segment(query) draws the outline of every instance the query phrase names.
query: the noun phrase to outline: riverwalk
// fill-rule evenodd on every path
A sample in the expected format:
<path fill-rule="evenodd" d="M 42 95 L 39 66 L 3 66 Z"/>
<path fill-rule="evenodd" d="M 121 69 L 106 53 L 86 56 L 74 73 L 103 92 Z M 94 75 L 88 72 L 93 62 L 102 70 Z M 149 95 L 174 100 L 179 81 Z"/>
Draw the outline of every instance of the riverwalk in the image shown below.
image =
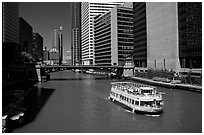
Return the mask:
<path fill-rule="evenodd" d="M 144 78 L 138 77 L 132 77 L 132 80 L 139 82 L 148 84 L 153 85 L 154 85 L 167 88 L 174 89 L 179 89 L 191 91 L 196 92 L 202 93 L 202 86 L 193 85 L 187 84 L 177 84 L 169 83 L 165 82 L 155 81 L 151 79 Z M 97 75 L 106 75 L 104 76 L 108 75 L 108 73 L 99 71 L 100 72 L 96 72 L 90 73 L 88 74 Z"/>
<path fill-rule="evenodd" d="M 164 87 L 165 87 L 173 89 L 181 89 L 191 91 L 198 92 L 202 93 L 202 86 L 198 86 L 186 84 L 176 84 L 163 82 L 155 81 L 151 79 L 144 78 L 138 77 L 132 77 L 132 81 L 133 80 L 144 83 L 148 84 L 153 85 Z"/>

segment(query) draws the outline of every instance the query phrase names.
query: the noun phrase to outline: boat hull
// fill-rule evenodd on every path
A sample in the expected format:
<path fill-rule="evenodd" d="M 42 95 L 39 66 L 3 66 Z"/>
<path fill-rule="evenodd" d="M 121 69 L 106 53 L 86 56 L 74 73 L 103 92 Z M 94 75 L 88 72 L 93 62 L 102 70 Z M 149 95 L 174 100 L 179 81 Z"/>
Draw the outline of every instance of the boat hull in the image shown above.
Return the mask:
<path fill-rule="evenodd" d="M 137 107 L 137 109 L 127 105 L 128 104 L 125 104 L 112 97 L 109 97 L 110 100 L 120 106 L 123 107 L 123 108 L 128 110 L 134 113 L 139 114 L 152 114 L 150 115 L 162 114 L 163 113 L 163 109 L 155 109 L 150 111 L 149 109 L 149 111 L 147 110 L 138 109 Z"/>

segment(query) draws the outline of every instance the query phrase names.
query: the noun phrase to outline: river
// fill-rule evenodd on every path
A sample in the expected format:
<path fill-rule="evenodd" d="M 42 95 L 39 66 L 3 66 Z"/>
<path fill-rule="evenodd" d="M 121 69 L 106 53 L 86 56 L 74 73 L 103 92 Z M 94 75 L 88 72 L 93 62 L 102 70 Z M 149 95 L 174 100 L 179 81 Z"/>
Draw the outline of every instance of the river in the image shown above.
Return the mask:
<path fill-rule="evenodd" d="M 117 80 L 106 79 L 87 74 L 76 73 L 69 71 L 61 71 L 59 72 L 51 73 L 51 80 L 47 82 L 40 82 L 35 84 L 34 92 L 29 101 L 31 103 L 30 107 L 33 112 L 37 111 L 36 116 L 27 124 L 20 128 L 15 129 L 13 133 L 90 133 L 143 133 L 202 133 L 202 94 L 198 93 L 174 89 L 173 90 L 159 87 L 156 88 L 160 91 L 165 92 L 163 96 L 165 102 L 164 105 L 164 113 L 157 117 L 155 117 L 139 114 L 134 114 L 118 105 L 108 100 L 111 85 L 110 83 Z"/>

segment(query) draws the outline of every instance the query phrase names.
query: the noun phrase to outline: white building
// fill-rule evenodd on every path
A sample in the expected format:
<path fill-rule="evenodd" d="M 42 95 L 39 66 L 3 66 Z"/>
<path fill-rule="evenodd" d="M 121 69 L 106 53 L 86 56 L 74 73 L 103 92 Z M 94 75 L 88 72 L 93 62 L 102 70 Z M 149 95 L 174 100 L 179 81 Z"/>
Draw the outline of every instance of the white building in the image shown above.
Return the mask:
<path fill-rule="evenodd" d="M 58 31 L 55 29 L 55 30 L 51 32 L 51 40 L 52 48 L 54 48 L 58 50 L 59 48 L 58 44 L 59 45 Z"/>
<path fill-rule="evenodd" d="M 95 64 L 98 65 L 118 65 L 123 66 L 127 57 L 130 57 L 133 51 L 133 10 L 132 5 L 130 2 L 123 5 L 118 6 L 112 9 L 108 12 L 102 15 L 99 15 L 94 18 L 94 37 L 95 47 L 94 45 L 95 53 Z"/>
<path fill-rule="evenodd" d="M 82 2 L 81 5 L 81 37 L 82 39 L 81 43 L 82 47 L 81 46 L 82 52 L 82 64 L 85 65 L 95 65 L 94 60 L 94 18 L 96 15 L 103 14 L 107 12 L 111 9 L 115 7 L 116 5 L 120 5 L 124 3 L 123 2 L 103 3 L 96 3 Z"/>
<path fill-rule="evenodd" d="M 147 51 L 148 49 L 147 58 L 147 66 L 148 68 L 167 69 L 172 69 L 176 71 L 180 69 L 179 56 L 178 24 L 177 3 L 175 2 L 160 2 L 154 3 L 155 2 L 150 2 L 146 4 L 147 22 Z M 159 52 L 160 53 L 155 53 L 155 52 Z"/>

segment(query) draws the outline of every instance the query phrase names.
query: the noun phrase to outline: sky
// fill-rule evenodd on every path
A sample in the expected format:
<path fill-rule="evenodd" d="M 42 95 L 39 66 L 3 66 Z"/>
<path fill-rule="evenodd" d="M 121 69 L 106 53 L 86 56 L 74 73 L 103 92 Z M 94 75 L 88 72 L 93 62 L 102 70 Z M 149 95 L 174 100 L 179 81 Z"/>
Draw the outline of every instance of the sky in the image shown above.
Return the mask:
<path fill-rule="evenodd" d="M 60 26 L 63 26 L 63 50 L 65 55 L 67 50 L 71 50 L 71 31 L 70 33 L 71 25 L 71 16 L 70 12 L 71 12 L 70 6 L 70 2 L 20 2 L 19 5 L 19 17 L 23 17 L 33 28 L 33 32 L 38 33 L 43 37 L 43 42 L 44 46 L 46 46 L 48 50 L 52 49 L 51 40 L 51 32 L 55 29 L 59 29 Z"/>

